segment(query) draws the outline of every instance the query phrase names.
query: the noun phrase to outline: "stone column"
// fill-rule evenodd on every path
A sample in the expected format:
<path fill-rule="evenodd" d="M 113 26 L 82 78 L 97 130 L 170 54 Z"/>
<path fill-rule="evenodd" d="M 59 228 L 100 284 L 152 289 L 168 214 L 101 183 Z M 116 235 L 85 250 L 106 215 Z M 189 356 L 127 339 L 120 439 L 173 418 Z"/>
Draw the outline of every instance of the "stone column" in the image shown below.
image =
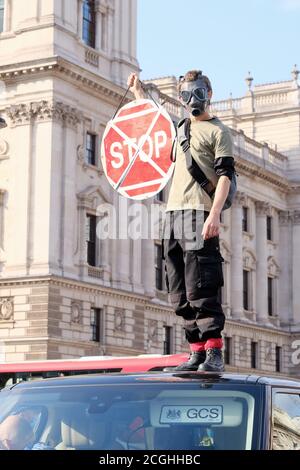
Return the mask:
<path fill-rule="evenodd" d="M 267 258 L 268 257 L 267 250 L 267 232 L 266 217 L 270 210 L 269 204 L 263 201 L 256 201 L 255 205 L 256 207 L 256 243 L 257 265 L 256 279 L 257 285 L 256 293 L 257 292 L 256 306 L 257 308 L 257 318 L 259 322 L 266 323 L 268 319 L 267 282 L 268 273 Z"/>
<path fill-rule="evenodd" d="M 6 191 L 0 188 L 0 272 L 1 270 L 1 263 L 5 262 L 4 243 L 4 199 Z"/>
<path fill-rule="evenodd" d="M 243 247 L 242 230 L 242 205 L 246 200 L 246 194 L 242 192 L 237 192 L 231 211 L 231 249 L 232 253 L 231 264 L 231 296 L 232 316 L 237 319 L 241 319 L 243 316 L 243 261 L 242 251 Z"/>
<path fill-rule="evenodd" d="M 281 271 L 279 281 L 277 285 L 278 289 L 279 305 L 279 313 L 281 322 L 287 325 L 293 321 L 292 306 L 292 297 L 293 299 L 292 290 L 293 285 L 292 278 L 292 270 L 291 270 L 293 255 L 292 257 L 293 248 L 292 244 L 291 215 L 289 211 L 280 211 L 279 216 L 279 260 Z"/>
<path fill-rule="evenodd" d="M 299 326 L 300 322 L 300 290 L 299 286 L 300 272 L 300 252 L 299 248 L 300 232 L 300 210 L 294 210 L 292 217 L 292 267 L 293 271 L 292 288 L 292 294 L 293 304 L 292 308 L 293 316 L 293 323 Z"/>
<path fill-rule="evenodd" d="M 78 20 L 77 27 L 77 33 L 78 37 L 82 40 L 83 26 L 82 27 L 83 19 L 83 0 L 78 0 L 78 5 L 77 22 Z"/>

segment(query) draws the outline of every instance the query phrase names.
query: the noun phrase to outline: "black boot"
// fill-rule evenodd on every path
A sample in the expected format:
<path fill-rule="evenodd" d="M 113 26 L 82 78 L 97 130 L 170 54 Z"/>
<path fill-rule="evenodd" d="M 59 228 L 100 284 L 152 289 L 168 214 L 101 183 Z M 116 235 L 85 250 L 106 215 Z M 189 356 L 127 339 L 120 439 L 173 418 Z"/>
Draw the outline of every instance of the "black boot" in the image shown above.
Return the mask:
<path fill-rule="evenodd" d="M 165 371 L 197 371 L 200 364 L 204 363 L 204 362 L 206 358 L 206 353 L 203 349 L 203 351 L 196 352 L 196 351 L 190 353 L 190 356 L 188 361 L 181 364 L 175 367 L 167 367 L 162 370 Z"/>
<path fill-rule="evenodd" d="M 219 348 L 211 348 L 206 350 L 206 358 L 205 362 L 200 365 L 198 370 L 200 371 L 219 372 L 223 372 L 224 370 L 224 364 L 222 350 Z"/>

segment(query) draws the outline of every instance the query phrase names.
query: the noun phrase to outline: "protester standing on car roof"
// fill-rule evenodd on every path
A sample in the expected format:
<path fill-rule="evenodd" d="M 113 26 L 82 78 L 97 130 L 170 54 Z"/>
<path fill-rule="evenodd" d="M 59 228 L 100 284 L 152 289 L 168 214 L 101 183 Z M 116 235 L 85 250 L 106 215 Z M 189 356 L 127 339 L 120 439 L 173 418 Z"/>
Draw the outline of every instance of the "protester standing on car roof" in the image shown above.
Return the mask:
<path fill-rule="evenodd" d="M 166 223 L 163 244 L 163 250 L 166 262 L 167 282 L 169 297 L 176 314 L 183 317 L 186 338 L 190 346 L 190 356 L 188 361 L 177 366 L 175 370 L 182 371 L 187 370 L 224 371 L 224 364 L 222 350 L 223 343 L 221 333 L 224 327 L 225 318 L 219 298 L 219 290 L 224 283 L 222 269 L 222 258 L 219 247 L 220 215 L 228 195 L 235 172 L 230 130 L 217 117 L 210 115 L 209 106 L 212 95 L 211 81 L 198 70 L 193 70 L 180 77 L 178 87 L 179 99 L 190 115 L 189 146 L 194 162 L 201 168 L 208 180 L 209 184 L 215 187 L 213 199 L 208 193 L 194 178 L 188 168 L 186 154 L 181 145 L 177 142 L 175 168 L 166 209 Z M 142 83 L 134 73 L 128 77 L 128 84 L 136 99 L 147 98 Z M 184 226 L 183 233 L 177 234 L 176 225 Z M 193 229 L 196 234 L 193 240 L 187 236 Z"/>

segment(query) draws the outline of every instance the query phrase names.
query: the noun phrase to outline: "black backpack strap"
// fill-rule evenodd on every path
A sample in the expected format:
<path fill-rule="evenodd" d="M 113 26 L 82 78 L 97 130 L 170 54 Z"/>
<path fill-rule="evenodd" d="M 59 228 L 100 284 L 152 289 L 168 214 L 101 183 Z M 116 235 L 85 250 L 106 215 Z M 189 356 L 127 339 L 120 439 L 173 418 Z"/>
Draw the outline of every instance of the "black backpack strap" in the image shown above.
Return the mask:
<path fill-rule="evenodd" d="M 190 128 L 191 122 L 189 118 L 181 120 L 178 124 L 178 140 L 181 147 L 186 157 L 186 165 L 189 172 L 192 176 L 200 185 L 206 192 L 211 198 L 216 190 L 214 186 L 196 162 L 192 156 L 190 149 Z"/>

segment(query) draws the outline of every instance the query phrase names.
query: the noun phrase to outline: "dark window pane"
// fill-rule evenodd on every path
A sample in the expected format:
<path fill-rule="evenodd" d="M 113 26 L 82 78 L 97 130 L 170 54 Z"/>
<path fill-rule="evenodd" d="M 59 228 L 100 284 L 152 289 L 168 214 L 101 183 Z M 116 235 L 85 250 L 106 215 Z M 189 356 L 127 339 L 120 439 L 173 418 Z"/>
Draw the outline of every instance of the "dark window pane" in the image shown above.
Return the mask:
<path fill-rule="evenodd" d="M 87 132 L 86 141 L 86 161 L 91 165 L 96 165 L 96 137 L 94 134 L 88 133 Z"/>
<path fill-rule="evenodd" d="M 96 216 L 88 214 L 87 215 L 86 240 L 87 242 L 87 261 L 90 266 L 96 266 Z"/>
<path fill-rule="evenodd" d="M 272 316 L 274 312 L 273 311 L 273 278 L 268 277 L 268 313 L 271 317 Z"/>
<path fill-rule="evenodd" d="M 89 46 L 95 48 L 96 25 L 95 0 L 84 0 L 83 7 L 83 41 Z"/>
<path fill-rule="evenodd" d="M 225 337 L 225 347 L 224 356 L 225 364 L 230 365 L 231 361 L 231 338 L 229 337 Z"/>
<path fill-rule="evenodd" d="M 281 372 L 281 347 L 277 346 L 276 347 L 276 372 Z"/>
<path fill-rule="evenodd" d="M 243 207 L 242 216 L 242 230 L 246 232 L 248 232 L 248 209 L 247 207 Z"/>
<path fill-rule="evenodd" d="M 91 316 L 92 336 L 92 341 L 99 342 L 101 341 L 101 323 L 102 317 L 101 319 L 102 314 L 102 310 L 97 308 L 92 308 L 91 311 Z"/>
<path fill-rule="evenodd" d="M 249 310 L 249 273 L 247 270 L 243 270 L 243 307 L 245 310 Z"/>
<path fill-rule="evenodd" d="M 156 288 L 159 290 L 163 290 L 163 268 L 162 251 L 162 247 L 160 244 L 156 244 L 155 247 L 155 272 L 156 284 Z"/>
<path fill-rule="evenodd" d="M 257 343 L 255 342 L 251 342 L 251 368 L 257 368 Z"/>
<path fill-rule="evenodd" d="M 267 216 L 267 240 L 272 240 L 272 218 L 271 216 Z"/>
<path fill-rule="evenodd" d="M 164 334 L 165 332 L 164 339 L 164 354 L 171 354 L 172 351 L 170 350 L 172 349 L 171 345 L 172 331 L 172 327 L 166 326 L 164 326 Z"/>

